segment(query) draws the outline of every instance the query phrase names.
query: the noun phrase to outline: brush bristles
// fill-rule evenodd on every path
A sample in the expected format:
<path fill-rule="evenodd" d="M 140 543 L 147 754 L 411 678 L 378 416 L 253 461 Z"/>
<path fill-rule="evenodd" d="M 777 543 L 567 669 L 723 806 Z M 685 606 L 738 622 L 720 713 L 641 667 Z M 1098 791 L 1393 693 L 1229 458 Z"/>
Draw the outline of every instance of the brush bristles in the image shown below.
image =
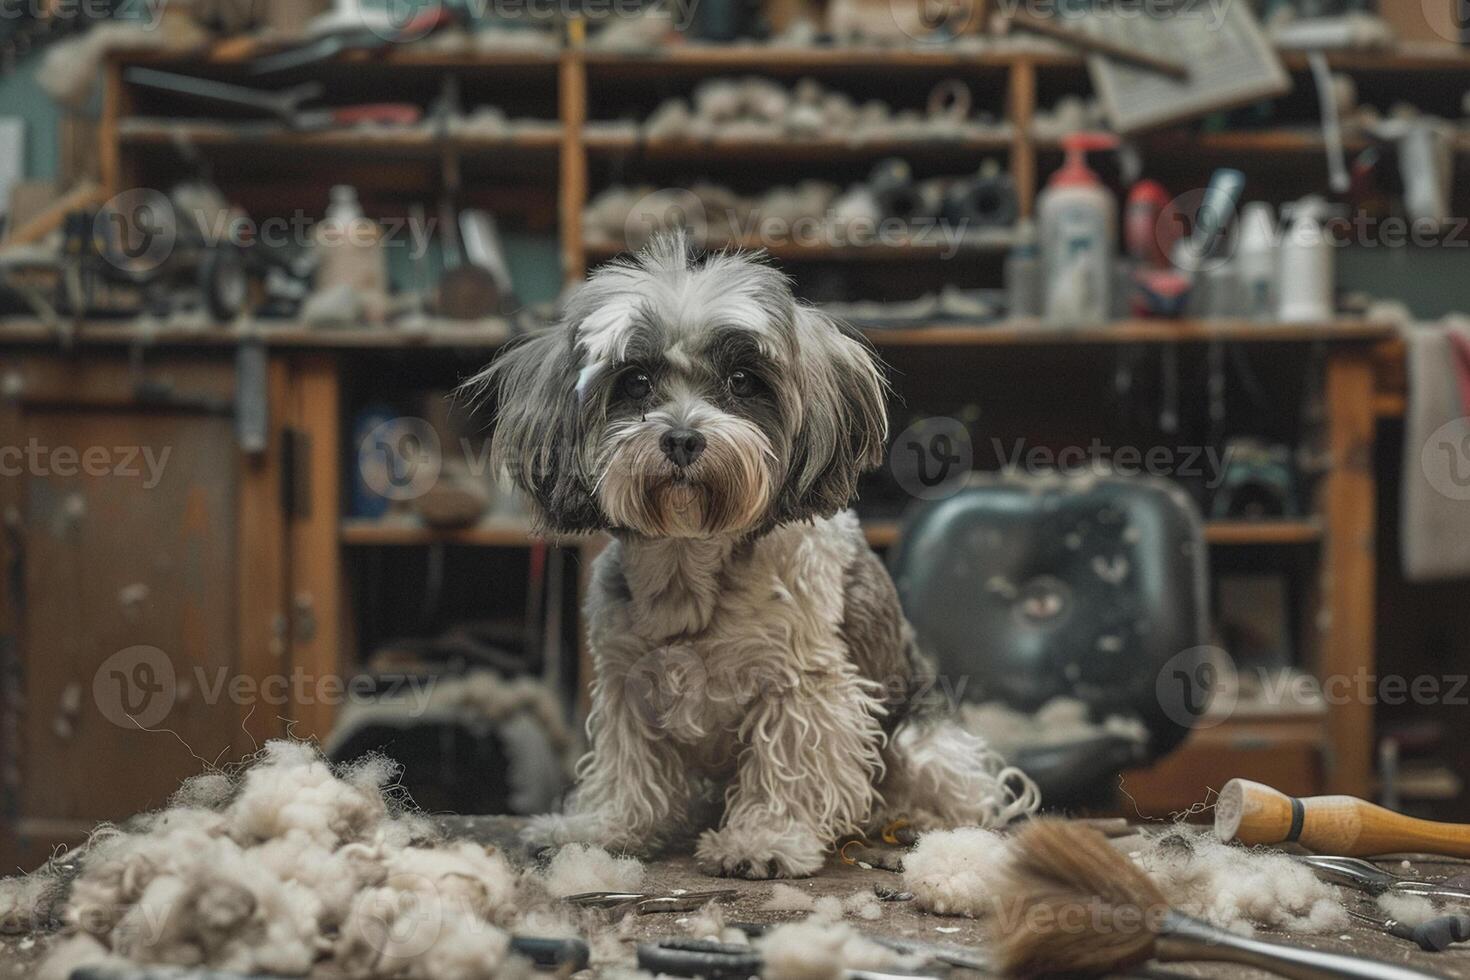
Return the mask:
<path fill-rule="evenodd" d="M 993 924 L 998 966 L 1004 974 L 1021 978 L 1051 974 L 1100 975 L 1129 967 L 1152 957 L 1156 931 L 1168 905 L 1154 881 L 1094 829 L 1065 821 L 1042 819 L 1027 824 L 1014 837 Z"/>

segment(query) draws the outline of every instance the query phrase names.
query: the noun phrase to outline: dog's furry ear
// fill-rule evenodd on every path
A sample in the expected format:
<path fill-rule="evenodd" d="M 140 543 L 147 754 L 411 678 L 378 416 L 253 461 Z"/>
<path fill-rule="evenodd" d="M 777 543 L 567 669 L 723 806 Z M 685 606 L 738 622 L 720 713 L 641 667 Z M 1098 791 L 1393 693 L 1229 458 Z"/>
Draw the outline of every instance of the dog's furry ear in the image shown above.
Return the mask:
<path fill-rule="evenodd" d="M 493 403 L 495 414 L 491 459 L 497 471 L 503 468 L 532 504 L 534 525 L 543 530 L 566 533 L 598 529 L 603 522 L 578 464 L 581 418 L 576 389 L 574 331 L 561 324 L 529 335 L 505 348 L 484 370 L 464 384 L 475 400 Z"/>
<path fill-rule="evenodd" d="M 801 379 L 801 425 L 795 436 L 789 477 L 777 505 L 777 521 L 826 517 L 848 506 L 856 495 L 858 477 L 883 463 L 888 432 L 886 405 L 887 385 L 877 360 L 867 343 L 828 315 L 798 303 L 793 314 L 800 360 L 797 376 Z"/>

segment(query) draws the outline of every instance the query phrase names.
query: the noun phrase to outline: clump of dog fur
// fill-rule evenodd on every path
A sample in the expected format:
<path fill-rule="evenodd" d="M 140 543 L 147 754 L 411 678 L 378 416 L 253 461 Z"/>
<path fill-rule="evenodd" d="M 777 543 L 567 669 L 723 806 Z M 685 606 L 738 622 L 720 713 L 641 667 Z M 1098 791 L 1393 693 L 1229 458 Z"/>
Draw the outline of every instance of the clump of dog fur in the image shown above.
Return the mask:
<path fill-rule="evenodd" d="M 1173 908 L 1239 933 L 1250 934 L 1258 928 L 1276 928 L 1299 933 L 1324 933 L 1345 928 L 1350 921 L 1334 887 L 1317 879 L 1308 868 L 1281 854 L 1226 844 L 1207 836 L 1170 831 L 1129 849 L 1130 857 L 1156 882 Z M 925 833 L 904 860 L 903 883 L 920 908 L 940 914 L 983 918 L 996 910 L 997 888 L 1010 854 L 1006 837 L 980 827 Z"/>
<path fill-rule="evenodd" d="M 557 894 L 635 885 L 644 872 L 636 859 L 615 857 L 596 847 L 558 854 L 547 872 L 518 872 L 496 848 L 445 839 L 394 790 L 397 766 L 381 756 L 334 768 L 309 744 L 275 740 L 238 774 L 211 773 L 185 782 L 166 810 L 134 819 L 126 828 L 103 825 L 74 859 L 81 867 L 56 915 L 65 933 L 41 967 L 41 978 L 64 978 L 77 966 L 121 961 L 300 977 L 323 966 L 344 977 L 458 980 L 519 975 L 530 967 L 509 952 L 510 929 L 546 908 Z M 0 882 L 0 922 L 32 929 L 50 913 L 45 903 L 57 901 L 57 884 L 46 874 Z"/>

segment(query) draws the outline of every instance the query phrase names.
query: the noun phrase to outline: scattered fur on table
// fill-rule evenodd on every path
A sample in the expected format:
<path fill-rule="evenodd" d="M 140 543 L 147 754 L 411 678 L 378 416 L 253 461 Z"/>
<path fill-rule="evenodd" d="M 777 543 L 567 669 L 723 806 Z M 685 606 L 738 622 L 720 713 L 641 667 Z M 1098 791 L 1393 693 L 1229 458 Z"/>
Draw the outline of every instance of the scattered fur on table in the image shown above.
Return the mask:
<path fill-rule="evenodd" d="M 637 858 L 613 856 L 600 847 L 577 844 L 570 844 L 561 848 L 552 859 L 544 878 L 547 891 L 553 896 L 558 898 L 591 892 L 606 891 L 633 892 L 641 886 L 645 872 L 643 864 Z"/>
<path fill-rule="evenodd" d="M 60 898 L 60 884 L 54 875 L 44 872 L 0 879 L 0 935 L 19 935 L 47 925 Z"/>
<path fill-rule="evenodd" d="M 1129 853 L 1164 892 L 1173 908 L 1234 931 L 1248 934 L 1261 926 L 1305 933 L 1322 933 L 1345 928 L 1350 922 L 1334 887 L 1318 880 L 1308 868 L 1279 853 L 1226 844 L 1204 835 L 1173 831 L 1149 839 Z M 993 887 L 1010 857 L 1005 836 L 976 827 L 922 834 L 915 848 L 904 857 L 903 887 L 912 892 L 919 907 L 938 914 L 983 917 L 995 911 L 992 901 Z"/>
<path fill-rule="evenodd" d="M 903 857 L 903 883 L 920 908 L 943 915 L 983 916 L 992 911 L 992 888 L 1007 857 L 1007 842 L 999 833 L 976 827 L 924 833 L 913 849 Z"/>
<path fill-rule="evenodd" d="M 536 844 L 588 843 L 647 853 L 674 836 L 699 833 L 695 856 L 706 873 L 757 879 L 810 876 L 823 866 L 839 837 L 905 819 L 920 829 L 972 824 L 999 826 L 1038 807 L 1035 785 L 931 699 L 933 673 L 902 613 L 896 590 L 849 508 L 862 473 L 883 464 L 887 434 L 887 386 L 872 349 L 833 319 L 795 298 L 785 275 L 755 257 L 726 252 L 696 258 L 682 234 L 658 237 L 637 256 L 604 264 L 569 298 L 559 323 L 506 349 L 467 387 L 497 406 L 492 455 L 524 493 L 537 528 L 560 533 L 607 531 L 614 539 L 596 558 L 585 604 L 594 673 L 588 727 L 591 743 L 565 814 L 537 820 L 527 831 Z"/>
<path fill-rule="evenodd" d="M 870 890 L 858 890 L 844 897 L 831 895 L 813 896 L 792 885 L 777 883 L 772 889 L 770 897 L 760 908 L 772 911 L 813 911 L 829 919 L 835 920 L 845 915 L 851 915 L 872 921 L 881 918 L 882 911 L 876 895 Z"/>
<path fill-rule="evenodd" d="M 897 972 L 916 965 L 907 957 L 864 937 L 858 930 L 821 912 L 816 912 L 803 921 L 778 926 L 754 942 L 764 961 L 762 975 L 765 980 L 838 980 L 849 970 L 861 970 Z"/>
<path fill-rule="evenodd" d="M 626 887 L 642 881 L 642 865 L 589 847 L 556 856 L 545 874 L 517 871 L 496 848 L 444 839 L 393 790 L 398 767 L 381 756 L 334 768 L 312 745 L 275 740 L 234 774 L 214 772 L 186 781 L 165 810 L 135 818 L 123 826 L 103 825 L 66 861 L 78 867 L 68 894 L 55 910 L 65 932 L 40 969 L 45 980 L 65 980 L 76 965 L 130 962 L 297 976 L 324 969 L 342 977 L 381 980 L 464 980 L 518 976 L 529 966 L 508 952 L 511 928 L 534 927 L 542 936 L 580 932 L 552 902 L 556 893 Z M 28 929 L 45 926 L 62 886 L 46 874 L 0 882 L 5 923 Z"/>
<path fill-rule="evenodd" d="M 1422 895 L 1387 893 L 1377 896 L 1376 903 L 1382 913 L 1411 927 L 1416 927 L 1442 914 L 1433 901 Z"/>
<path fill-rule="evenodd" d="M 1348 927 L 1350 921 L 1335 887 L 1319 880 L 1309 868 L 1280 853 L 1222 843 L 1211 836 L 1173 832 L 1150 840 L 1131 855 L 1157 883 L 1175 909 L 1233 931 L 1251 935 L 1257 927 L 1272 927 L 1300 933 L 1323 933 Z"/>

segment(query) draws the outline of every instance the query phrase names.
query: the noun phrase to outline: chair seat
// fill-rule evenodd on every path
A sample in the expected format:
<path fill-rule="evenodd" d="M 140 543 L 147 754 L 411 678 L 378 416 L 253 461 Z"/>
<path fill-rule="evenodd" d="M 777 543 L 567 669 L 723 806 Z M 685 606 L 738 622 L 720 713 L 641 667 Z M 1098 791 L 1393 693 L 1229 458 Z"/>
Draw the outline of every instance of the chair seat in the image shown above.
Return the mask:
<path fill-rule="evenodd" d="M 1042 479 L 978 478 L 948 499 L 920 504 L 906 516 L 904 530 L 891 564 L 899 594 L 923 650 L 933 657 L 950 692 L 967 701 L 999 700 L 1030 713 L 1055 697 L 1074 697 L 1088 704 L 1097 718 L 1118 715 L 1141 720 L 1150 734 L 1150 755 L 1159 756 L 1181 742 L 1193 720 L 1192 705 L 1180 703 L 1180 685 L 1167 676 L 1183 663 L 1189 666 L 1207 637 L 1207 577 L 1202 526 L 1197 510 L 1184 493 L 1167 481 L 1124 477 L 1056 477 Z"/>

